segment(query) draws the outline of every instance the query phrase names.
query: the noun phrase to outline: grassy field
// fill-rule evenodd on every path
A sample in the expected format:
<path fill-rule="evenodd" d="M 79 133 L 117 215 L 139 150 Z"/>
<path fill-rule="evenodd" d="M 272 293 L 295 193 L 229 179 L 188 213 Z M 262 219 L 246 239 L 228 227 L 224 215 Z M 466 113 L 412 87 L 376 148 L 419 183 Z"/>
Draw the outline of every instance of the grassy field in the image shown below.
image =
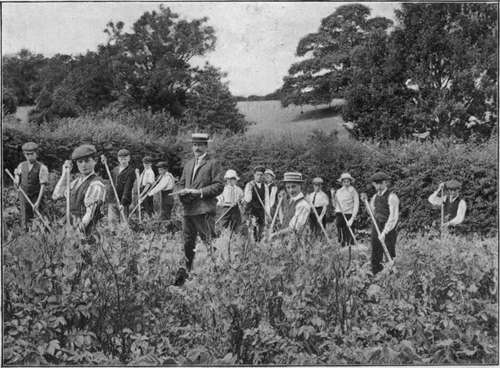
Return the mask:
<path fill-rule="evenodd" d="M 301 135 L 316 129 L 322 130 L 326 133 L 337 130 L 340 138 L 347 137 L 348 133 L 342 125 L 343 121 L 338 111 L 342 100 L 335 100 L 330 109 L 327 105 L 311 106 L 313 105 L 295 106 L 291 105 L 286 108 L 282 108 L 279 101 L 243 101 L 238 103 L 238 107 L 241 113 L 244 114 L 247 120 L 256 123 L 249 128 L 248 134 L 273 133 L 278 133 L 289 132 L 293 134 Z"/>

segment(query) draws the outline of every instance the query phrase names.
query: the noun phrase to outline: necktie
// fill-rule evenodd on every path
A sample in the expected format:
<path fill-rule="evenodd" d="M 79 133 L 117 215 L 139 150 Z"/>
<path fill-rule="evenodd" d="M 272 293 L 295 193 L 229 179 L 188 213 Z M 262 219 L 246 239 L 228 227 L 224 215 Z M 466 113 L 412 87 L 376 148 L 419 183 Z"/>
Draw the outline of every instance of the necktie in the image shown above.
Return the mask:
<path fill-rule="evenodd" d="M 315 208 L 315 201 L 317 193 L 318 192 L 315 192 L 313 198 L 312 203 Z"/>

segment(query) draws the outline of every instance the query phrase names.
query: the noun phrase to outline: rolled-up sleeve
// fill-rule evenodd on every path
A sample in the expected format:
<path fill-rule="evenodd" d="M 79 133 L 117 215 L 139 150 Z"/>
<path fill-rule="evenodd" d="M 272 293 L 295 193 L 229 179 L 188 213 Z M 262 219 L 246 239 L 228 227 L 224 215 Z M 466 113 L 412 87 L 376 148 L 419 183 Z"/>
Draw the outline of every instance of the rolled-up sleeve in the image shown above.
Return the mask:
<path fill-rule="evenodd" d="M 39 180 L 40 184 L 45 185 L 48 183 L 49 179 L 49 172 L 47 166 L 42 164 L 40 167 L 39 174 Z"/>
<path fill-rule="evenodd" d="M 86 192 L 84 199 L 84 203 L 85 207 L 89 207 L 93 204 L 97 202 L 104 202 L 106 194 L 106 189 L 104 184 L 98 180 L 94 180 L 89 186 L 89 187 Z"/>
<path fill-rule="evenodd" d="M 399 217 L 399 200 L 397 196 L 393 193 L 391 193 L 388 198 L 389 210 L 389 216 L 387 221 L 384 227 L 383 233 L 387 234 L 388 233 L 395 228 L 396 225 Z"/>
<path fill-rule="evenodd" d="M 428 200 L 432 205 L 436 206 L 440 206 L 446 198 L 446 196 L 442 197 L 439 196 L 439 189 L 438 189 L 429 196 Z"/>
<path fill-rule="evenodd" d="M 289 224 L 289 228 L 295 231 L 300 231 L 306 223 L 309 217 L 310 213 L 310 207 L 308 203 L 304 200 L 297 204 L 294 216 L 291 219 Z"/>
<path fill-rule="evenodd" d="M 461 224 L 464 220 L 466 211 L 466 203 L 464 200 L 460 200 L 455 218 L 449 221 L 449 225 L 453 226 Z"/>

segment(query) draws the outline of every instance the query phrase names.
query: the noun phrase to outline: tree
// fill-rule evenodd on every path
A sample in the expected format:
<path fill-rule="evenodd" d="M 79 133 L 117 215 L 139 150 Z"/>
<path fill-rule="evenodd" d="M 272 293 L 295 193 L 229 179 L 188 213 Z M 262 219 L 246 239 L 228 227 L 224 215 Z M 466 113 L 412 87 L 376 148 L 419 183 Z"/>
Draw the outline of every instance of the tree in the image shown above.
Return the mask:
<path fill-rule="evenodd" d="M 195 74 L 192 86 L 189 91 L 189 96 L 187 102 L 188 108 L 185 115 L 185 127 L 191 130 L 204 130 L 212 133 L 217 132 L 244 133 L 248 125 L 243 116 L 238 110 L 236 98 L 232 96 L 226 83 L 220 81 L 227 76 L 216 68 L 206 63 L 204 68 Z"/>
<path fill-rule="evenodd" d="M 336 11 L 322 20 L 321 25 L 318 32 L 310 34 L 301 39 L 297 47 L 296 55 L 305 59 L 292 65 L 289 70 L 289 75 L 284 78 L 281 97 L 282 105 L 286 106 L 290 104 L 300 105 L 305 104 L 316 104 L 330 103 L 333 98 L 344 98 L 345 89 L 350 85 L 352 79 L 351 62 L 351 51 L 364 42 L 370 33 L 376 30 L 387 30 L 392 23 L 389 19 L 378 17 L 369 19 L 370 11 L 368 7 L 360 4 L 338 6 Z"/>
<path fill-rule="evenodd" d="M 17 108 L 17 99 L 14 92 L 13 91 L 9 89 L 3 88 L 2 95 L 2 114 L 5 115 L 9 114 L 13 114 L 16 112 Z"/>
<path fill-rule="evenodd" d="M 214 49 L 216 39 L 214 29 L 206 24 L 207 18 L 196 19 L 192 21 L 182 20 L 167 7 L 160 5 L 159 12 L 154 11 L 145 13 L 134 23 L 132 33 L 123 33 L 123 22 L 109 23 L 105 31 L 109 35 L 108 45 L 100 50 L 110 52 L 112 59 L 113 71 L 117 77 L 116 84 L 120 87 L 120 91 L 128 101 L 139 106 L 150 108 L 154 111 L 165 109 L 179 117 L 186 106 L 186 92 L 190 87 L 193 77 L 194 70 L 188 62 L 195 56 L 202 56 Z"/>
<path fill-rule="evenodd" d="M 17 54 L 9 56 L 4 56 L 2 62 L 3 66 L 2 71 L 3 87 L 8 89 L 14 94 L 19 105 L 33 105 L 36 95 L 31 94 L 30 87 L 39 80 L 39 71 L 45 64 L 47 60 L 42 54 L 34 54 L 26 49 L 22 49 Z"/>
<path fill-rule="evenodd" d="M 493 4 L 444 3 L 440 4 L 416 4 L 404 3 L 396 15 L 401 25 L 394 34 L 404 55 L 407 66 L 408 81 L 418 93 L 408 102 L 407 114 L 421 130 L 428 131 L 434 136 L 445 134 L 467 139 L 472 135 L 489 136 L 497 123 L 497 86 L 498 74 L 496 58 L 497 54 L 497 7 Z"/>

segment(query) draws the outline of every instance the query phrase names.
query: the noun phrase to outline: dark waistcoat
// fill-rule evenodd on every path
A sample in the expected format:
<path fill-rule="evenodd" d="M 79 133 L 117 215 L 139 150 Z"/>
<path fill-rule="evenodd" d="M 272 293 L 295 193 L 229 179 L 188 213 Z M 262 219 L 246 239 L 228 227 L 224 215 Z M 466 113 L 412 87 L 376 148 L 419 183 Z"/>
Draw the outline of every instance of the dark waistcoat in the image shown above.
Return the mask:
<path fill-rule="evenodd" d="M 456 198 L 453 202 L 450 201 L 450 197 L 448 195 L 446 199 L 444 202 L 444 216 L 449 220 L 450 220 L 456 217 L 460 200 L 460 198 Z"/>
<path fill-rule="evenodd" d="M 36 161 L 33 165 L 31 171 L 28 171 L 28 162 L 24 162 L 22 166 L 21 173 L 21 187 L 29 197 L 37 196 L 39 193 L 41 185 L 40 184 L 39 177 L 40 167 L 41 167 L 40 163 Z"/>
<path fill-rule="evenodd" d="M 390 194 L 393 192 L 388 189 L 387 189 L 385 193 L 381 196 L 377 194 L 375 198 L 375 204 L 374 202 L 375 211 L 374 215 L 378 223 L 382 226 L 384 226 L 387 221 L 389 217 L 390 212 L 388 199 Z"/>
<path fill-rule="evenodd" d="M 76 190 L 72 190 L 70 194 L 71 201 L 70 202 L 70 210 L 71 214 L 79 219 L 81 219 L 86 212 L 86 208 L 84 202 L 85 195 L 89 187 L 92 182 L 98 180 L 102 180 L 95 174 L 91 174 Z M 98 207 L 94 213 L 100 212 Z"/>
<path fill-rule="evenodd" d="M 264 204 L 265 198 L 265 188 L 264 183 L 261 183 L 261 188 L 259 189 L 256 184 L 252 190 L 252 199 L 249 203 L 248 206 L 251 212 L 251 213 L 255 214 L 256 212 L 263 216 L 264 216 L 265 212 L 264 209 L 261 204 L 256 193 L 258 193 L 263 204 Z"/>

